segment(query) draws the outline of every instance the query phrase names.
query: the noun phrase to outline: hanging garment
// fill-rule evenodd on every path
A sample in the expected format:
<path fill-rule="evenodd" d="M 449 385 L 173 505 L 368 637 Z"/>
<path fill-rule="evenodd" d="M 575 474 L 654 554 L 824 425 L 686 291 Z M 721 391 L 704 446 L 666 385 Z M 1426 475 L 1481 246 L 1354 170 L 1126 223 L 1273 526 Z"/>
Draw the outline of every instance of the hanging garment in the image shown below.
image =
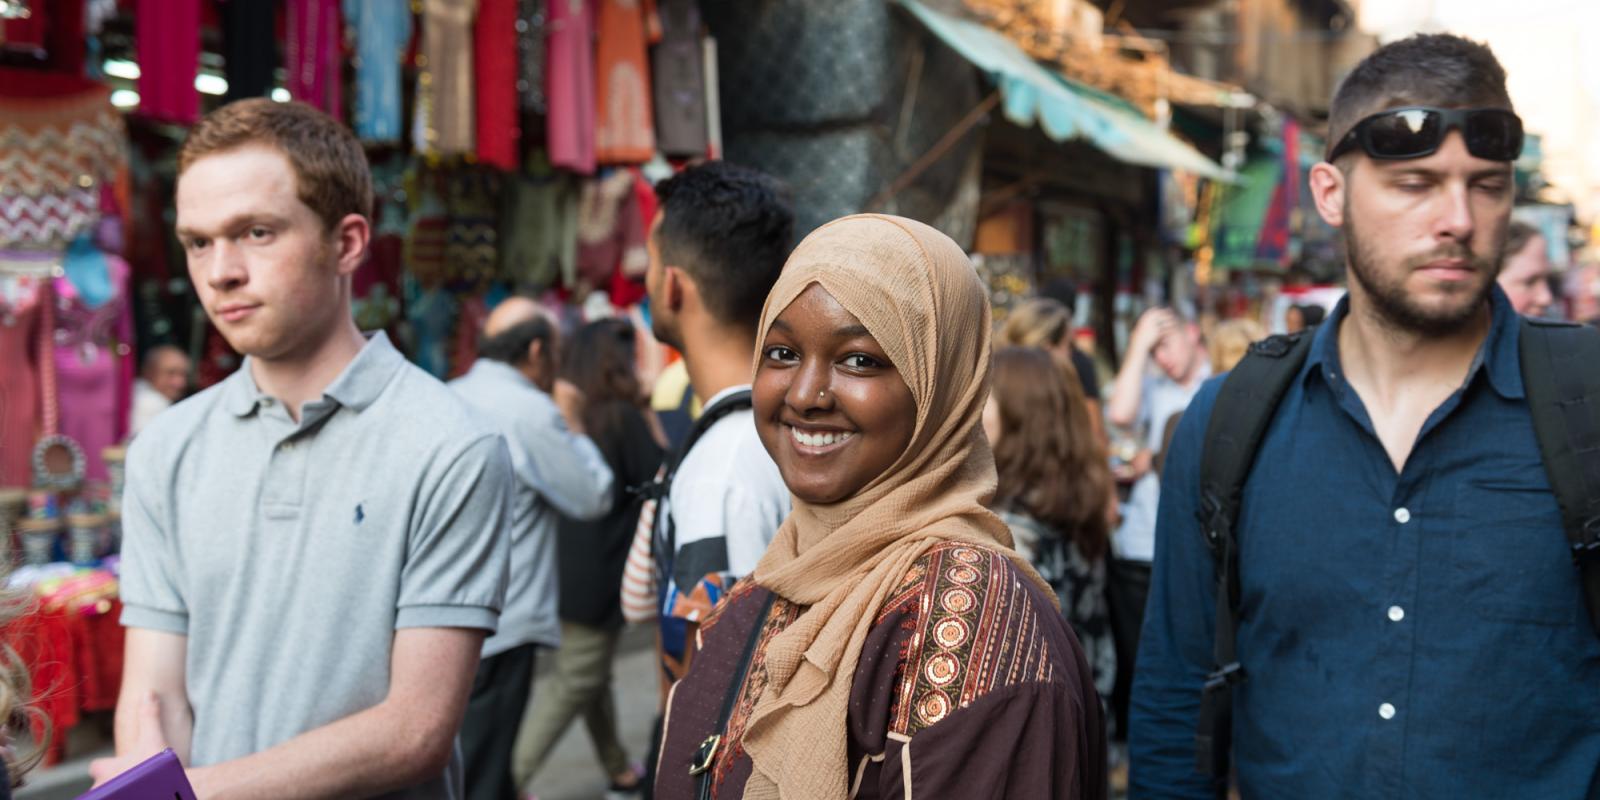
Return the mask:
<path fill-rule="evenodd" d="M 543 175 L 509 177 L 504 187 L 500 258 L 500 277 L 524 292 L 532 294 L 560 284 L 572 286 L 576 267 L 576 233 L 578 196 L 570 176 L 546 171 Z"/>
<path fill-rule="evenodd" d="M 480 0 L 474 34 L 477 154 L 480 162 L 508 171 L 514 171 L 518 165 L 521 133 L 519 123 L 517 82 L 518 70 L 517 0 Z"/>
<path fill-rule="evenodd" d="M 610 304 L 619 309 L 629 308 L 643 301 L 648 294 L 644 281 L 649 262 L 646 241 L 650 227 L 659 205 L 653 186 L 637 168 L 629 168 L 632 175 L 633 212 L 639 221 L 636 238 L 625 246 L 618 269 L 613 272 L 608 289 Z"/>
<path fill-rule="evenodd" d="M 337 119 L 342 118 L 342 73 L 343 63 L 341 43 L 342 31 L 338 0 L 289 0 L 286 7 L 287 39 L 285 51 L 285 85 L 291 97 L 319 108 Z"/>
<path fill-rule="evenodd" d="M 595 51 L 593 40 L 593 11 L 588 0 L 549 0 L 548 8 L 547 73 L 547 143 L 551 165 L 585 175 L 592 174 L 596 166 Z"/>
<path fill-rule="evenodd" d="M 626 264 L 631 268 L 642 261 L 647 266 L 646 236 L 648 230 L 641 219 L 634 190 L 635 175 L 628 170 L 618 169 L 607 176 L 586 182 L 582 189 L 579 204 L 577 260 L 578 269 L 577 284 L 570 286 L 578 297 L 585 297 L 590 291 L 610 289 L 612 275 Z"/>
<path fill-rule="evenodd" d="M 108 477 L 101 451 L 123 440 L 127 432 L 123 362 L 129 355 L 132 323 L 126 289 L 129 268 L 122 259 L 99 252 L 87 238 L 75 241 L 63 264 L 67 274 L 53 281 L 56 306 L 53 338 L 59 413 L 59 432 L 81 445 L 86 459 L 85 478 L 103 481 Z"/>
<path fill-rule="evenodd" d="M 417 143 L 418 151 L 444 155 L 473 153 L 475 149 L 475 122 L 473 22 L 478 0 L 423 0 L 422 38 L 417 113 L 421 131 Z"/>
<path fill-rule="evenodd" d="M 661 38 L 652 53 L 656 146 L 666 155 L 680 157 L 699 157 L 705 155 L 709 144 L 707 131 L 706 84 L 702 67 L 703 55 L 700 37 L 701 21 L 695 0 L 658 0 Z"/>
<path fill-rule="evenodd" d="M 110 101 L 108 87 L 77 76 L 0 69 L 0 247 L 20 247 L 62 250 L 69 241 L 98 220 L 102 187 L 113 182 L 126 163 L 123 122 Z"/>
<path fill-rule="evenodd" d="M 449 219 L 444 249 L 444 259 L 449 273 L 446 286 L 456 291 L 468 293 L 481 293 L 496 276 L 498 262 L 499 176 L 490 170 L 465 168 L 451 172 L 447 184 L 447 206 Z"/>
<path fill-rule="evenodd" d="M 272 89 L 278 58 L 275 35 L 265 33 L 277 29 L 277 3 L 273 0 L 226 0 L 217 5 L 223 42 L 224 70 L 228 85 L 225 102 L 268 95 Z"/>
<path fill-rule="evenodd" d="M 412 15 L 407 0 L 344 0 L 344 14 L 349 27 L 356 34 L 356 88 L 354 128 L 358 137 L 370 142 L 396 142 L 402 137 L 402 63 L 412 35 Z"/>
<path fill-rule="evenodd" d="M 199 96 L 194 84 L 199 68 L 200 36 L 200 0 L 138 0 L 136 18 L 140 74 L 138 88 L 140 99 L 139 113 L 149 118 L 188 125 L 197 121 L 199 114 Z"/>
<path fill-rule="evenodd" d="M 545 77 L 546 73 L 546 39 L 549 33 L 545 8 L 547 0 L 518 0 L 518 20 L 516 26 L 518 41 L 519 79 L 517 83 L 522 111 L 540 116 L 546 113 Z"/>
<path fill-rule="evenodd" d="M 0 273 L 0 487 L 24 487 L 32 485 L 31 452 L 39 433 L 40 405 L 38 375 L 39 304 L 45 279 L 31 276 Z M 8 255 L 0 252 L 0 260 Z"/>
<path fill-rule="evenodd" d="M 28 17 L 8 19 L 0 21 L 0 49 L 22 53 L 42 58 L 46 50 L 49 16 L 46 9 L 34 4 Z"/>
<path fill-rule="evenodd" d="M 655 143 L 646 50 L 653 30 L 654 0 L 600 0 L 598 20 L 597 78 L 598 82 L 596 139 L 597 155 L 599 163 L 620 164 L 643 163 L 651 158 L 655 150 Z"/>

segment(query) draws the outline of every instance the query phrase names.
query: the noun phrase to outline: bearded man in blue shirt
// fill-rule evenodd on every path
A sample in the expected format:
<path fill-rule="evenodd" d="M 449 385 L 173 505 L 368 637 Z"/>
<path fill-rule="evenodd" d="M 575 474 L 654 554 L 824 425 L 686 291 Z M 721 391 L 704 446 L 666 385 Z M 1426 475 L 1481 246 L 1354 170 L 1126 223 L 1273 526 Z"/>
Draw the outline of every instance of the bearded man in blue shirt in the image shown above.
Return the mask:
<path fill-rule="evenodd" d="M 1518 317 L 1496 282 L 1515 191 L 1512 164 L 1520 151 L 1523 132 L 1506 91 L 1504 71 L 1487 47 L 1450 35 L 1421 35 L 1388 45 L 1371 54 L 1340 84 L 1331 107 L 1329 159 L 1311 169 L 1310 186 L 1320 215 L 1345 235 L 1349 294 L 1313 335 L 1308 356 L 1274 412 L 1243 488 L 1234 531 L 1237 544 L 1237 655 L 1247 678 L 1232 688 L 1232 768 L 1245 798 L 1420 797 L 1600 797 L 1600 651 L 1535 434 L 1521 372 Z M 1196 733 L 1203 686 L 1213 665 L 1217 573 L 1198 519 L 1203 442 L 1221 384 L 1220 377 L 1204 386 L 1178 428 L 1163 479 L 1153 576 L 1133 694 L 1130 733 L 1132 797 L 1212 797 L 1220 785 L 1196 769 Z"/>

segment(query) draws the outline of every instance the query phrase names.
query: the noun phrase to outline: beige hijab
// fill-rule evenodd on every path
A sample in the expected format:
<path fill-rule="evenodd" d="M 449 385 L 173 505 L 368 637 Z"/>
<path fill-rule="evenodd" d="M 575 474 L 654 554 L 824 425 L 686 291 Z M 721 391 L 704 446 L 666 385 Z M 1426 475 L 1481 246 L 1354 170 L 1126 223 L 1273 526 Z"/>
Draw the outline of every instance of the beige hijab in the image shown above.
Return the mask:
<path fill-rule="evenodd" d="M 914 561 L 930 547 L 946 540 L 1007 549 L 1013 544 L 1007 527 L 984 507 L 997 486 L 993 458 L 979 423 L 988 392 L 991 315 L 986 294 L 964 251 L 949 238 L 923 223 L 888 215 L 859 215 L 839 219 L 813 232 L 793 252 L 766 303 L 759 330 L 763 339 L 773 320 L 812 284 L 819 284 L 865 325 L 904 378 L 916 402 L 916 426 L 909 448 L 892 467 L 852 497 L 823 507 L 798 500 L 754 573 L 754 580 L 788 600 L 809 607 L 790 627 L 772 639 L 765 652 L 770 684 L 757 704 L 743 742 L 755 765 L 744 796 L 752 799 L 843 800 L 848 792 L 846 719 L 851 681 L 874 616 Z M 1028 563 L 1011 553 L 1020 570 L 1038 580 Z"/>

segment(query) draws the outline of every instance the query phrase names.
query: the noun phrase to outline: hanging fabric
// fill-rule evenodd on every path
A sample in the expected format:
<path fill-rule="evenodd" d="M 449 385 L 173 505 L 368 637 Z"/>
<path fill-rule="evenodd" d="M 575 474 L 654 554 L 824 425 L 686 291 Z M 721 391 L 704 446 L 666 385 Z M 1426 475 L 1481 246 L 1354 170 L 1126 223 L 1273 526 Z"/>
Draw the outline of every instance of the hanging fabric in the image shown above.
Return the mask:
<path fill-rule="evenodd" d="M 654 0 L 599 0 L 597 66 L 598 80 L 596 142 L 598 162 L 605 164 L 636 164 L 648 161 L 655 152 L 654 122 L 652 117 L 650 79 L 646 56 L 647 46 L 657 33 Z"/>
<path fill-rule="evenodd" d="M 40 415 L 38 342 L 42 339 L 41 306 L 48 277 L 29 274 L 14 274 L 0 267 L 0 487 L 24 487 L 32 485 L 31 448 L 38 435 Z M 33 254 L 16 254 L 0 252 L 0 261 L 12 261 L 14 256 L 37 256 Z"/>
<path fill-rule="evenodd" d="M 108 478 L 101 451 L 122 440 L 127 434 L 127 414 L 118 414 L 119 398 L 127 393 L 122 367 L 131 352 L 132 325 L 127 289 L 128 267 L 122 259 L 99 251 L 86 235 L 72 243 L 63 262 L 65 274 L 53 281 L 54 327 L 51 337 L 56 401 L 59 417 L 54 431 L 71 439 L 83 449 L 86 465 L 85 476 L 94 481 Z"/>
<path fill-rule="evenodd" d="M 413 33 L 412 16 L 408 0 L 344 0 L 344 16 L 356 39 L 356 63 L 354 128 L 358 137 L 369 142 L 385 143 L 399 141 L 402 131 L 402 64 Z"/>
<path fill-rule="evenodd" d="M 417 149 L 421 152 L 443 155 L 474 153 L 475 149 L 475 122 L 473 22 L 477 6 L 476 0 L 424 0 L 418 93 L 419 99 L 417 113 L 420 127 Z"/>
<path fill-rule="evenodd" d="M 593 11 L 588 0 L 548 0 L 547 144 L 552 165 L 585 175 L 591 174 L 596 170 L 595 51 L 593 43 Z"/>
<path fill-rule="evenodd" d="M 546 41 L 549 31 L 546 10 L 546 0 L 518 0 L 518 20 L 516 26 L 518 41 L 519 78 L 517 83 L 522 111 L 542 117 L 546 112 L 547 106 L 545 87 L 546 63 Z"/>
<path fill-rule="evenodd" d="M 510 172 L 518 168 L 520 133 L 518 107 L 518 0 L 480 0 L 474 34 L 477 149 L 478 160 Z"/>
<path fill-rule="evenodd" d="M 288 0 L 286 10 L 287 32 L 285 75 L 285 85 L 291 97 L 319 108 L 337 119 L 342 119 L 342 28 L 338 0 Z"/>
<path fill-rule="evenodd" d="M 109 101 L 110 89 L 78 76 L 0 69 L 0 178 L 0 247 L 23 247 L 59 251 L 78 234 L 92 227 L 99 217 L 101 187 L 116 180 L 126 164 L 123 121 Z"/>
<path fill-rule="evenodd" d="M 657 148 L 671 157 L 704 157 L 709 145 L 707 128 L 706 85 L 702 67 L 701 20 L 695 0 L 658 0 L 661 38 L 653 50 L 652 59 Z"/>
<path fill-rule="evenodd" d="M 277 29 L 277 3 L 273 0 L 225 0 L 218 4 L 224 62 L 224 73 L 229 87 L 223 101 L 267 96 L 273 87 L 278 58 L 275 35 L 265 33 Z"/>
<path fill-rule="evenodd" d="M 198 92 L 194 84 L 199 68 L 200 38 L 200 0 L 138 0 L 136 16 L 137 53 L 140 66 L 138 89 L 140 97 L 139 114 L 150 118 L 187 125 L 198 120 L 200 107 Z"/>

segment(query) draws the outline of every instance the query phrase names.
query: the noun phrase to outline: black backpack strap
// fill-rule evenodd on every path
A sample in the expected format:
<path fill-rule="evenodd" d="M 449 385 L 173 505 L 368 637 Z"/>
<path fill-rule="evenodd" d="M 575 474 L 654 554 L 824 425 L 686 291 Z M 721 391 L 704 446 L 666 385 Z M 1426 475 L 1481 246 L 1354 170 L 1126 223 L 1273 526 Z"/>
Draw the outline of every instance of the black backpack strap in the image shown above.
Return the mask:
<path fill-rule="evenodd" d="M 1523 318 L 1521 327 L 1519 351 L 1523 378 L 1532 420 L 1551 487 L 1559 504 L 1574 563 L 1579 570 L 1588 613 L 1596 631 L 1600 635 L 1600 332 L 1587 326 Z"/>
<path fill-rule="evenodd" d="M 738 410 L 751 408 L 753 403 L 751 390 L 745 389 L 725 395 L 703 410 L 677 448 L 670 454 L 654 481 L 640 492 L 646 497 L 657 500 L 658 506 L 654 522 L 655 530 L 652 539 L 656 569 L 657 587 L 665 587 L 665 577 L 672 575 L 672 565 L 676 555 L 675 530 L 670 518 L 670 509 L 663 513 L 659 506 L 659 501 L 667 496 L 678 468 L 699 439 L 721 419 Z"/>
<path fill-rule="evenodd" d="M 1198 768 L 1225 787 L 1230 765 L 1232 687 L 1246 678 L 1235 651 L 1239 589 L 1235 530 L 1242 491 L 1262 439 L 1284 394 L 1300 371 L 1309 352 L 1312 336 L 1310 332 L 1273 336 L 1254 344 L 1224 381 L 1208 423 L 1202 454 L 1199 521 L 1216 566 L 1217 596 L 1213 668 L 1203 688 L 1196 738 Z"/>

